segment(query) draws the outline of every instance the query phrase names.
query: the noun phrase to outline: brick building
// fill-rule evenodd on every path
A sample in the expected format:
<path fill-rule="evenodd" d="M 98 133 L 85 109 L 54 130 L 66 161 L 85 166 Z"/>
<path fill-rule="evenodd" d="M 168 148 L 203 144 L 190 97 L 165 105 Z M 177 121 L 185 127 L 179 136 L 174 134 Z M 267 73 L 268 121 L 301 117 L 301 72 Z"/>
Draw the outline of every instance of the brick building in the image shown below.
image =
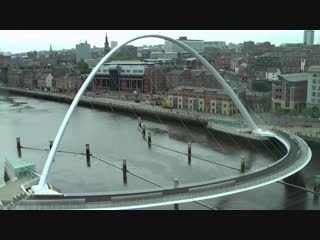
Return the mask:
<path fill-rule="evenodd" d="M 225 91 L 221 89 L 207 88 L 201 88 L 185 86 L 180 86 L 168 92 L 168 100 L 175 108 L 180 109 L 184 109 L 192 111 L 203 112 L 209 112 L 214 114 L 225 115 L 232 115 L 239 112 L 233 102 Z"/>

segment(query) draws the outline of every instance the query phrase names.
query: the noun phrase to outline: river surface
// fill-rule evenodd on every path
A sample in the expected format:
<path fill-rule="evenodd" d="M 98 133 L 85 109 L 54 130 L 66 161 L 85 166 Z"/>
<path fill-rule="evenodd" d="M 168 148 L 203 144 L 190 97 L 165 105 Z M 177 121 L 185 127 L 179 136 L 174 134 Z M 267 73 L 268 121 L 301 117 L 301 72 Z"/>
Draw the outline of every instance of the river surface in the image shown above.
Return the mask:
<path fill-rule="evenodd" d="M 173 187 L 173 178 L 178 178 L 181 185 L 238 175 L 238 171 L 193 158 L 189 167 L 186 155 L 153 146 L 149 149 L 137 128 L 138 123 L 136 114 L 124 114 L 81 107 L 77 107 L 69 123 L 59 148 L 61 150 L 84 153 L 86 144 L 90 144 L 90 150 L 93 155 L 121 168 L 123 158 L 127 159 L 127 166 L 128 170 L 140 176 L 166 187 Z M 279 146 L 257 146 L 251 142 L 245 144 L 237 139 L 230 136 L 223 138 L 203 128 L 165 121 L 157 117 L 147 119 L 143 117 L 143 122 L 152 133 L 152 142 L 167 148 L 187 153 L 187 142 L 192 141 L 192 154 L 201 158 L 220 163 L 239 169 L 242 154 L 248 158 L 248 168 L 255 169 L 268 165 L 279 157 Z M 5 158 L 17 158 L 16 137 L 20 137 L 22 146 L 43 149 L 49 148 L 49 140 L 53 140 L 65 114 L 69 106 L 65 104 L 1 93 L 0 98 L 0 159 L 2 165 Z M 49 175 L 48 181 L 63 192 L 68 193 L 91 192 L 120 192 L 154 190 L 160 188 L 134 176 L 128 175 L 128 184 L 124 185 L 122 181 L 122 171 L 92 157 L 90 169 L 86 166 L 86 156 L 78 154 L 57 153 Z M 277 183 L 275 183 L 258 189 L 219 198 L 208 200 L 202 202 L 212 207 L 225 210 L 232 209 L 319 209 L 319 199 L 314 198 L 313 194 Z M 291 183 L 313 189 L 314 175 L 320 174 L 320 143 L 308 143 L 313 152 L 312 160 L 303 170 L 286 180 Z M 48 154 L 46 151 L 41 151 L 22 149 L 22 158 L 35 163 L 37 172 L 41 173 Z M 179 204 L 180 209 L 206 210 L 207 208 L 196 203 Z M 172 205 L 150 209 L 173 209 Z"/>

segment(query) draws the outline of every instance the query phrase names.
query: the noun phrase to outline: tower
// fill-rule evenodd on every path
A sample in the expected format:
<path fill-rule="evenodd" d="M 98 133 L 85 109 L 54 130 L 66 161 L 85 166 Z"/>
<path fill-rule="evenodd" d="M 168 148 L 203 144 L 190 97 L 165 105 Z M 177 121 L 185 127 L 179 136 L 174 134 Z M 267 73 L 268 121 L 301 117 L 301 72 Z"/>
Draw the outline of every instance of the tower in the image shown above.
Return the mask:
<path fill-rule="evenodd" d="M 106 33 L 105 43 L 104 50 L 104 54 L 107 54 L 110 50 L 108 39 L 107 35 Z"/>
<path fill-rule="evenodd" d="M 50 44 L 49 57 L 49 58 L 53 57 L 53 54 L 51 42 Z"/>
<path fill-rule="evenodd" d="M 314 30 L 305 30 L 304 33 L 304 45 L 309 46 L 315 45 L 314 44 Z"/>

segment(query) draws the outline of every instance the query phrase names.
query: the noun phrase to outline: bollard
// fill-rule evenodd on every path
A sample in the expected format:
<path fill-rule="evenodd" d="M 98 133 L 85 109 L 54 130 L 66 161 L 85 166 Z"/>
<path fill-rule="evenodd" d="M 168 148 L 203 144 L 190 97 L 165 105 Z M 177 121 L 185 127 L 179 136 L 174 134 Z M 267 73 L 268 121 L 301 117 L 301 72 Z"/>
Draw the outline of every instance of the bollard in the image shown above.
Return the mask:
<path fill-rule="evenodd" d="M 141 117 L 138 117 L 138 125 L 140 129 L 141 127 Z"/>
<path fill-rule="evenodd" d="M 122 169 L 123 173 L 123 182 L 126 186 L 127 182 L 127 168 L 126 159 L 123 159 L 123 165 Z"/>
<path fill-rule="evenodd" d="M 148 132 L 148 141 L 147 139 L 148 143 L 148 146 L 150 149 L 151 145 L 151 132 Z"/>
<path fill-rule="evenodd" d="M 142 127 L 142 132 L 144 140 L 146 137 L 146 127 L 144 124 Z"/>
<path fill-rule="evenodd" d="M 191 142 L 188 142 L 188 165 L 191 165 Z"/>
<path fill-rule="evenodd" d="M 54 142 L 50 140 L 49 143 L 49 149 L 51 150 L 53 143 Z M 53 159 L 53 163 L 55 160 L 56 159 Z"/>
<path fill-rule="evenodd" d="M 175 189 L 178 188 L 179 184 L 179 180 L 176 178 L 172 181 L 174 181 L 174 187 Z M 179 204 L 174 204 L 174 210 L 179 210 Z"/>
<path fill-rule="evenodd" d="M 242 156 L 241 165 L 241 173 L 244 173 L 245 171 L 245 165 L 246 157 L 244 156 Z"/>
<path fill-rule="evenodd" d="M 90 154 L 91 156 L 90 151 L 90 145 L 88 144 L 86 144 L 86 153 L 87 167 L 90 167 L 91 166 L 90 159 Z"/>
<path fill-rule="evenodd" d="M 21 153 L 21 148 L 20 137 L 17 137 L 16 140 L 17 149 L 18 153 L 18 157 L 21 158 L 22 154 Z"/>

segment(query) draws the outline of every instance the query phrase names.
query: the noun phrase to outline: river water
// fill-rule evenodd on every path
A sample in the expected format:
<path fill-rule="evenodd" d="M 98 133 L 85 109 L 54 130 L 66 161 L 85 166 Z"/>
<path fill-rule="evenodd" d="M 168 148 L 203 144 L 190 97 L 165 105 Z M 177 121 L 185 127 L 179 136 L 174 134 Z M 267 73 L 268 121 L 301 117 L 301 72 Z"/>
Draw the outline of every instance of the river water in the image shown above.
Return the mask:
<path fill-rule="evenodd" d="M 193 158 L 190 167 L 187 162 L 187 156 L 178 153 L 153 146 L 150 150 L 137 128 L 138 123 L 136 114 L 124 114 L 93 109 L 78 107 L 74 113 L 58 149 L 62 150 L 85 153 L 85 144 L 90 144 L 90 149 L 92 154 L 121 168 L 123 158 L 127 159 L 127 166 L 128 170 L 165 187 L 173 187 L 173 178 L 178 178 L 181 185 L 238 175 L 238 171 Z M 187 152 L 187 142 L 192 141 L 192 154 L 204 159 L 220 163 L 240 169 L 241 154 L 247 156 L 249 168 L 254 169 L 268 165 L 278 157 L 278 149 L 262 146 L 258 147 L 251 143 L 244 144 L 240 141 L 229 136 L 223 138 L 202 128 L 169 122 L 157 117 L 148 119 L 143 118 L 143 122 L 152 133 L 152 142 L 159 145 L 182 152 Z M 3 164 L 4 158 L 17 158 L 16 137 L 20 137 L 22 146 L 44 149 L 49 147 L 49 140 L 53 140 L 69 105 L 2 93 L 0 97 L 0 160 Z M 57 153 L 47 181 L 65 193 L 94 192 L 119 192 L 152 190 L 158 187 L 128 174 L 128 184 L 124 185 L 122 181 L 122 171 L 95 159 L 91 159 L 91 167 L 87 168 L 85 155 L 75 154 Z M 220 209 L 319 209 L 319 200 L 314 198 L 312 194 L 277 183 L 265 187 L 225 197 L 203 201 L 207 205 Z M 314 154 L 311 163 L 299 173 L 285 180 L 292 183 L 309 188 L 313 188 L 313 176 L 320 173 L 320 143 L 309 143 Z M 39 173 L 42 171 L 48 152 L 22 149 L 22 158 L 34 162 Z M 208 209 L 196 203 L 180 204 L 180 209 L 188 209 L 203 210 Z M 173 209 L 172 205 L 150 209 Z"/>

